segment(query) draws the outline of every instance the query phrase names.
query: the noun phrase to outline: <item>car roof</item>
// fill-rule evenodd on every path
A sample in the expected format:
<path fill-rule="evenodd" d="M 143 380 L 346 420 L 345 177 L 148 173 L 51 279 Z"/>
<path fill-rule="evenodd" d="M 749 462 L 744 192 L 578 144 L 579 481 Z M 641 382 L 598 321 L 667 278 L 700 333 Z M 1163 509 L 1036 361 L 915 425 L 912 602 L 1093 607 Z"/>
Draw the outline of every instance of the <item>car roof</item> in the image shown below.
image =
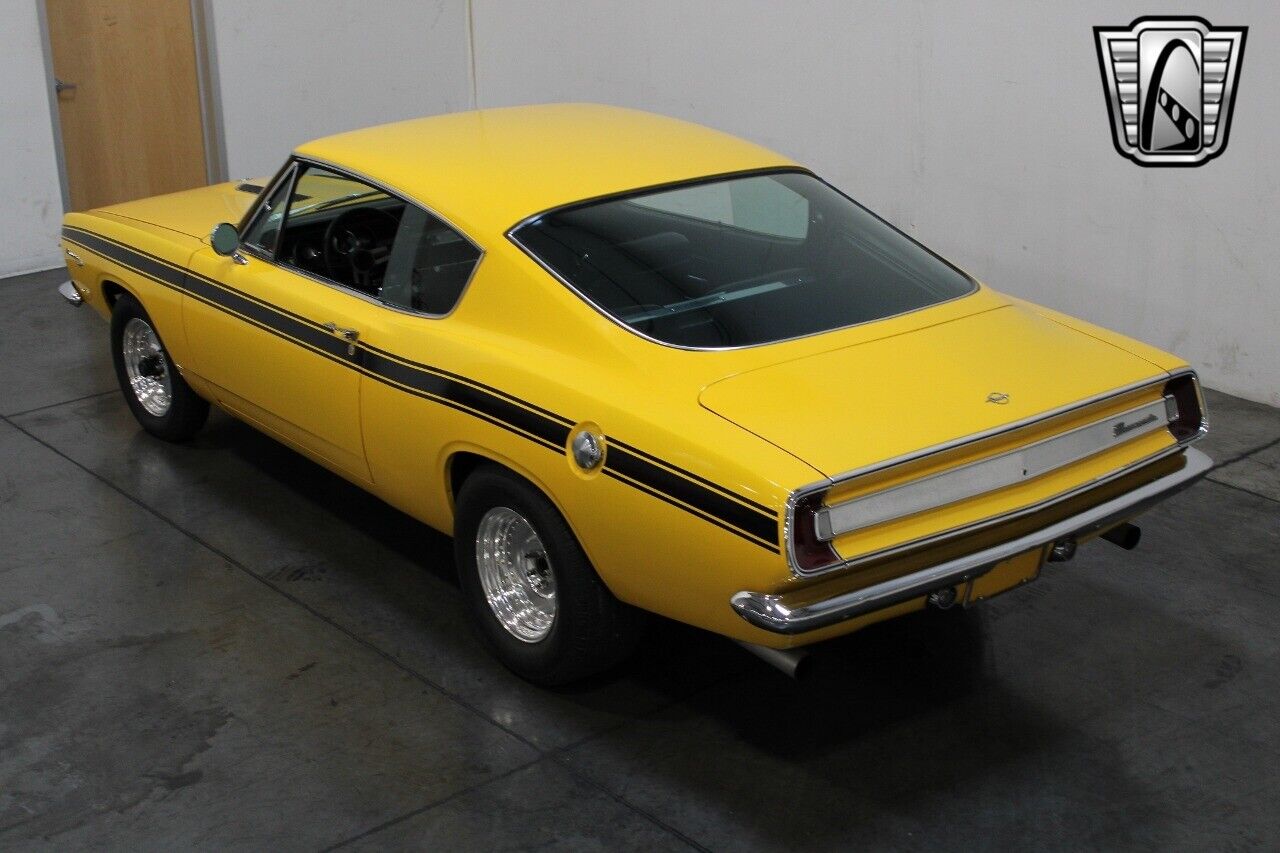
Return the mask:
<path fill-rule="evenodd" d="M 756 144 L 696 124 L 642 111 L 595 104 L 551 104 L 478 110 L 409 120 L 330 136 L 307 143 L 296 150 L 298 156 L 328 162 L 388 186 L 425 205 L 474 238 L 490 243 L 512 226 L 531 215 L 569 203 L 645 187 L 725 173 L 796 165 L 790 160 Z"/>

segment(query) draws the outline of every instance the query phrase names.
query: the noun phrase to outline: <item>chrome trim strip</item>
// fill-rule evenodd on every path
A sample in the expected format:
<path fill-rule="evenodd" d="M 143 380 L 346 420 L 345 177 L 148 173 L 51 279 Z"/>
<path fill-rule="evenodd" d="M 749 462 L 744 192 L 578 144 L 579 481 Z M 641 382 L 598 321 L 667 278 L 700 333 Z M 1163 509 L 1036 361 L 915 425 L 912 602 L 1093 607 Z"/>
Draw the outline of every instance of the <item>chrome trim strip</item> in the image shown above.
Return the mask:
<path fill-rule="evenodd" d="M 78 307 L 84 304 L 83 297 L 73 282 L 69 280 L 60 285 L 57 289 L 58 293 L 73 307 Z"/>
<path fill-rule="evenodd" d="M 1186 446 L 1203 436 L 1208 430 L 1207 414 L 1196 372 L 1189 367 L 1160 374 L 1100 394 L 1010 423 L 911 452 L 808 484 L 793 491 L 787 501 L 783 522 L 784 545 L 790 569 L 795 576 L 810 577 L 841 570 L 925 542 L 933 541 L 936 537 L 904 543 L 900 546 L 838 562 L 813 571 L 799 570 L 794 551 L 794 538 L 792 534 L 796 505 L 803 499 L 816 492 L 821 492 L 858 477 L 997 436 L 1088 407 L 1109 399 L 1159 384 L 1163 384 L 1186 374 L 1195 380 L 1202 416 L 1202 426 L 1197 436 L 1184 442 L 1182 446 Z M 999 523 L 1005 516 L 978 523 L 984 525 Z M 969 532 L 971 528 L 963 528 L 958 533 Z M 1154 460 L 1146 459 L 1134 464 L 1141 464 Z"/>
<path fill-rule="evenodd" d="M 1182 469 L 1076 515 L 1008 542 L 865 588 L 794 608 L 786 605 L 784 596 L 742 591 L 732 596 L 730 604 L 742 618 L 756 627 L 775 633 L 793 635 L 824 628 L 916 598 L 936 590 L 969 581 L 990 571 L 996 563 L 1066 537 L 1093 533 L 1138 514 L 1175 493 L 1191 485 L 1211 469 L 1212 461 L 1207 455 L 1193 448 L 1185 448 L 1186 464 Z"/>
<path fill-rule="evenodd" d="M 992 517 L 861 555 L 842 562 L 835 566 L 803 575 L 809 577 L 827 573 L 837 568 L 853 568 L 866 563 L 890 558 L 900 554 L 928 547 L 1041 511 L 1122 477 L 1140 468 L 1180 452 L 1185 448 L 1175 445 L 1136 461 L 1107 475 L 1041 501 L 1004 514 Z"/>
<path fill-rule="evenodd" d="M 1187 374 L 1196 375 L 1193 370 L 1185 369 L 1179 371 L 1158 373 L 1150 377 L 1113 389 L 1043 412 L 1006 424 L 955 439 L 836 475 L 828 481 L 832 484 L 839 484 L 855 478 L 927 456 L 953 449 L 966 444 L 984 440 L 1091 406 L 1106 400 L 1166 382 L 1181 375 Z"/>
<path fill-rule="evenodd" d="M 1161 399 L 1000 454 L 972 462 L 823 508 L 816 513 L 817 538 L 828 541 L 842 535 L 921 512 L 946 506 L 1033 479 L 1060 469 L 1167 426 L 1169 422 L 1167 400 Z"/>
<path fill-rule="evenodd" d="M 237 231 L 241 238 L 241 249 L 248 250 L 253 249 L 256 257 L 271 260 L 266 252 L 251 244 L 244 242 L 244 237 L 257 223 L 258 216 L 263 215 L 267 201 L 286 183 L 291 183 L 297 171 L 297 165 L 293 159 L 288 159 L 285 164 L 264 187 L 241 218 L 240 222 L 236 223 Z"/>

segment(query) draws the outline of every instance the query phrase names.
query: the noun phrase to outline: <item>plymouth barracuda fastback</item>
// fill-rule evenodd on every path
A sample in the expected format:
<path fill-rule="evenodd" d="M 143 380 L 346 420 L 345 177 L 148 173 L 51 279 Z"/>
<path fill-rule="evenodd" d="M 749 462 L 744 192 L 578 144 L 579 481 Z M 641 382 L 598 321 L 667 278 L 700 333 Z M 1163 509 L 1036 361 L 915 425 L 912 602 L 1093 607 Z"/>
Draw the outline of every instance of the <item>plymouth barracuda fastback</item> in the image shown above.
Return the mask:
<path fill-rule="evenodd" d="M 907 236 L 802 166 L 757 145 L 679 120 L 599 105 L 551 105 L 457 113 L 340 134 L 300 146 L 273 178 L 260 184 L 231 183 L 66 215 L 62 237 L 71 279 L 61 293 L 110 319 L 112 353 L 126 401 L 144 429 L 168 441 L 190 438 L 215 404 L 454 539 L 462 592 L 482 635 L 511 670 L 540 683 L 562 683 L 609 667 L 635 646 L 646 610 L 727 636 L 789 670 L 805 646 L 914 609 L 971 605 L 1028 581 L 1091 537 L 1134 546 L 1133 516 L 1207 472 L 1209 459 L 1190 446 L 1207 428 L 1196 376 L 1180 358 L 989 288 Z"/>

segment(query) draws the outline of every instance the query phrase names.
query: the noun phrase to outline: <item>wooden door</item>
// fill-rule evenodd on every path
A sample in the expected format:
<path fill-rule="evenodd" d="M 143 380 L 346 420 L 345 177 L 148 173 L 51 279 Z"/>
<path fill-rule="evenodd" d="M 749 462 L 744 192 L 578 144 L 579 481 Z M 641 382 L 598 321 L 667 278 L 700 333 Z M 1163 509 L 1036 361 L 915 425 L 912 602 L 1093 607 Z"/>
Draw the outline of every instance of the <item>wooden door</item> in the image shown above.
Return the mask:
<path fill-rule="evenodd" d="M 46 0 L 49 39 L 55 77 L 64 84 L 57 98 L 71 210 L 82 210 L 206 184 L 206 158 L 190 0 Z"/>

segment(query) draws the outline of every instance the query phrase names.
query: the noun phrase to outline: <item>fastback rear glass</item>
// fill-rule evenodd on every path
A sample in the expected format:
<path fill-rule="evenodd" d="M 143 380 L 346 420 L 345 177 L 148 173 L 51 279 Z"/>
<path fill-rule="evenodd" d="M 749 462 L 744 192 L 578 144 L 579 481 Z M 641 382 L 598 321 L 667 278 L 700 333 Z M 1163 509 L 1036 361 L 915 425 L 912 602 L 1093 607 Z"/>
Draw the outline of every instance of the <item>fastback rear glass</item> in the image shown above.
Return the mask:
<path fill-rule="evenodd" d="M 977 285 L 966 275 L 834 189 L 806 172 L 780 172 L 712 180 L 658 191 L 633 194 L 552 211 L 516 229 L 512 237 L 597 308 L 640 334 L 666 344 L 696 348 L 747 347 L 816 334 L 915 310 L 971 293 Z"/>

